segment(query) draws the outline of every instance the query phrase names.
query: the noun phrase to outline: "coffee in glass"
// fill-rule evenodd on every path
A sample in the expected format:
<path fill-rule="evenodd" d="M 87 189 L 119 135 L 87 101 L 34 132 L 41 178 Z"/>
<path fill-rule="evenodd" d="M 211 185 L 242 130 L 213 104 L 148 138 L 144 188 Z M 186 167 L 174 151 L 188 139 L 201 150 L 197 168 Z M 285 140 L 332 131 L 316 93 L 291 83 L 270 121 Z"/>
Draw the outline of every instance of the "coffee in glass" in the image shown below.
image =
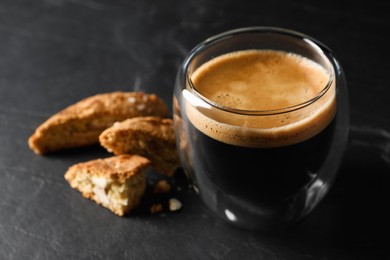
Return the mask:
<path fill-rule="evenodd" d="M 313 209 L 328 191 L 335 178 L 347 141 L 348 129 L 348 101 L 345 80 L 340 66 L 330 51 L 320 43 L 303 34 L 279 28 L 257 27 L 235 30 L 215 36 L 198 45 L 189 55 L 178 73 L 174 96 L 174 116 L 178 147 L 183 167 L 203 201 L 215 213 L 228 221 L 240 226 L 253 229 L 279 228 L 299 220 Z"/>

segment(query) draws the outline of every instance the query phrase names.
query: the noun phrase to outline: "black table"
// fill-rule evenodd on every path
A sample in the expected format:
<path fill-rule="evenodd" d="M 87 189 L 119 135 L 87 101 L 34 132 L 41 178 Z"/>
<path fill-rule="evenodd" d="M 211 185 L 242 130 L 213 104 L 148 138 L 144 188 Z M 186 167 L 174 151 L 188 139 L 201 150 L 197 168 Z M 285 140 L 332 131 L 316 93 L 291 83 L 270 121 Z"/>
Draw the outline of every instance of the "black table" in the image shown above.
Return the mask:
<path fill-rule="evenodd" d="M 0 259 L 340 259 L 386 259 L 389 239 L 388 186 L 390 182 L 390 101 L 389 46 L 390 20 L 388 16 L 389 4 L 383 1 L 376 3 L 314 1 L 220 1 L 200 0 L 138 1 L 48 0 L 44 1 L 12 0 L 0 0 Z M 172 194 L 184 203 L 181 211 L 149 215 L 138 211 L 125 218 L 117 217 L 107 210 L 86 199 L 68 185 L 63 176 L 68 167 L 75 163 L 109 155 L 98 146 L 58 153 L 48 156 L 37 156 L 27 147 L 27 140 L 37 126 L 52 114 L 85 97 L 104 92 L 121 91 L 143 91 L 159 94 L 171 108 L 172 92 L 177 68 L 192 47 L 209 36 L 229 29 L 255 25 L 279 26 L 303 32 L 327 44 L 338 56 L 346 73 L 350 92 L 351 124 L 350 143 L 336 183 L 329 195 L 306 219 L 291 228 L 273 233 L 259 233 L 238 229 L 216 218 L 201 203 L 180 172 L 174 181 L 179 189 Z"/>

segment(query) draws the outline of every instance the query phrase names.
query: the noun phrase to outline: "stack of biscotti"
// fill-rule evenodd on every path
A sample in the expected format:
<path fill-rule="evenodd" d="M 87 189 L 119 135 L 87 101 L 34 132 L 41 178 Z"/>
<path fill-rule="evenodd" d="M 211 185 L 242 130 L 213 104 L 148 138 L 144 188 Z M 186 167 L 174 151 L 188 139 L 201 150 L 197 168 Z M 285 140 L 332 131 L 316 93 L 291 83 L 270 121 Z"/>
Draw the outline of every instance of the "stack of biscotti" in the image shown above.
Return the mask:
<path fill-rule="evenodd" d="M 106 129 L 110 127 L 115 123 L 131 118 L 143 116 L 147 116 L 168 117 L 168 109 L 162 100 L 153 94 L 149 95 L 141 92 L 114 92 L 110 93 L 100 94 L 86 98 L 68 107 L 52 116 L 39 126 L 28 141 L 30 147 L 36 154 L 45 154 L 64 149 L 79 147 L 92 144 L 99 142 L 99 135 Z"/>
<path fill-rule="evenodd" d="M 88 198 L 107 208 L 119 216 L 123 216 L 138 205 L 145 191 L 145 171 L 151 165 L 158 171 L 171 177 L 179 165 L 172 119 L 167 118 L 169 112 L 163 101 L 155 95 L 138 92 L 113 92 L 88 97 L 66 108 L 48 119 L 38 127 L 28 141 L 30 147 L 36 154 L 45 154 L 65 149 L 74 148 L 99 143 L 109 151 L 115 153 L 112 157 L 88 161 L 71 166 L 65 174 L 65 178 L 72 187 L 80 191 L 84 197 Z"/>

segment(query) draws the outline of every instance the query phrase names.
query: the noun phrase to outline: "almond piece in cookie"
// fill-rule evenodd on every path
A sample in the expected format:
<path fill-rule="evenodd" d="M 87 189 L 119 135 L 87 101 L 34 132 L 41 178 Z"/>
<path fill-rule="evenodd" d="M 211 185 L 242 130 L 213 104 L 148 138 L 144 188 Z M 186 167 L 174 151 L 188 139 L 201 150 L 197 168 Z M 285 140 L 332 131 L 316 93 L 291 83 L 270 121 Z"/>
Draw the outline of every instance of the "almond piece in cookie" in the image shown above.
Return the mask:
<path fill-rule="evenodd" d="M 55 151 L 64 149 L 78 147 L 98 143 L 99 141 L 98 137 L 105 129 L 111 126 L 118 121 L 122 121 L 126 119 L 141 116 L 158 116 L 165 117 L 170 113 L 162 100 L 153 94 L 148 94 L 140 92 L 113 92 L 111 93 L 100 94 L 86 98 L 68 107 L 49 118 L 41 125 L 36 130 L 28 141 L 30 148 L 37 154 L 44 154 Z"/>
<path fill-rule="evenodd" d="M 137 117 L 120 122 L 107 129 L 99 136 L 100 144 L 110 152 L 113 152 L 115 155 L 128 153 L 133 154 L 138 154 L 147 158 L 151 161 L 152 166 L 158 171 L 167 175 L 172 176 L 179 165 L 179 158 L 176 149 L 175 135 L 173 125 L 173 120 L 168 118 L 152 117 Z"/>
<path fill-rule="evenodd" d="M 84 197 L 90 199 L 107 208 L 119 216 L 123 216 L 137 206 L 145 191 L 146 186 L 145 171 L 150 163 L 148 159 L 137 155 L 120 155 L 102 159 L 98 159 L 73 165 L 68 170 L 65 174 L 65 178 L 69 183 L 71 187 L 81 192 Z"/>

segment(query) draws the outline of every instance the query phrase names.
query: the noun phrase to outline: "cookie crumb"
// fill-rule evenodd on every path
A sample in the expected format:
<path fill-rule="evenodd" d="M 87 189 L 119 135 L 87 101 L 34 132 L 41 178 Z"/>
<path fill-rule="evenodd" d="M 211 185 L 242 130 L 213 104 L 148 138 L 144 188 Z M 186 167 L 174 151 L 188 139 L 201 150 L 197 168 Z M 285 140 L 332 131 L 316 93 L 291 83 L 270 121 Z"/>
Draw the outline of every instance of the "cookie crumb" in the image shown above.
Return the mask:
<path fill-rule="evenodd" d="M 181 209 L 182 208 L 182 204 L 179 200 L 175 198 L 171 198 L 170 200 L 169 198 L 169 207 L 170 211 L 177 211 Z"/>
<path fill-rule="evenodd" d="M 166 193 L 170 192 L 171 188 L 171 186 L 168 182 L 167 180 L 161 180 L 155 185 L 154 192 L 156 194 Z"/>
<path fill-rule="evenodd" d="M 152 206 L 151 204 L 150 210 L 149 208 L 151 214 L 153 214 L 158 213 L 163 211 L 163 207 L 162 204 L 153 204 Z"/>

